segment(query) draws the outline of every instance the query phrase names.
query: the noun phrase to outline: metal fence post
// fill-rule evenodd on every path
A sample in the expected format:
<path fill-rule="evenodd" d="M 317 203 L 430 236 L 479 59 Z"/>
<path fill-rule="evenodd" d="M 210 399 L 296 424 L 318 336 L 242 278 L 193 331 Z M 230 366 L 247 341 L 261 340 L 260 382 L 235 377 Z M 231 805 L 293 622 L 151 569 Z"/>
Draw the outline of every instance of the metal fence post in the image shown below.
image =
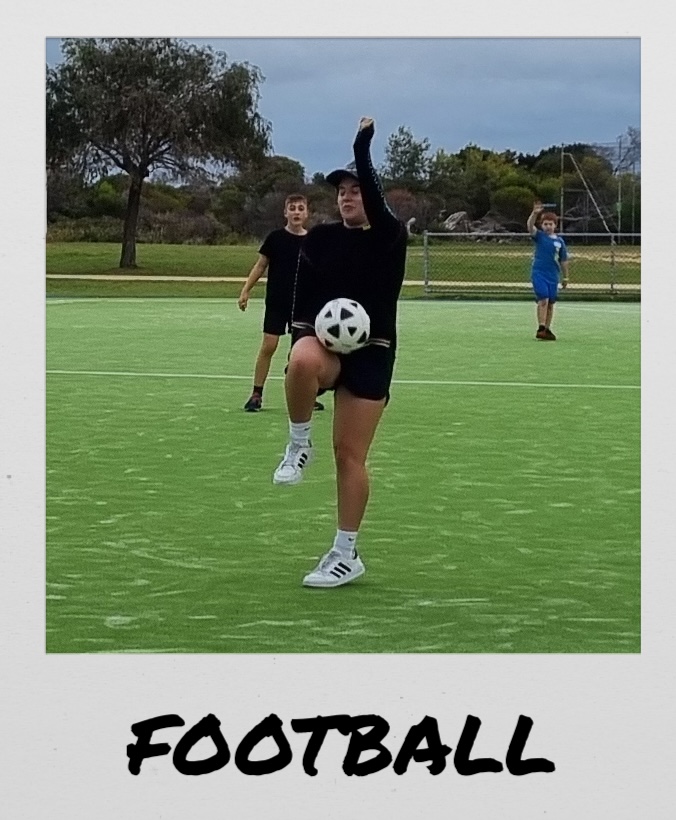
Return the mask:
<path fill-rule="evenodd" d="M 615 293 L 616 275 L 615 243 L 614 234 L 610 233 L 610 250 L 611 260 L 610 283 L 610 289 L 611 293 Z"/>
<path fill-rule="evenodd" d="M 522 232 L 444 232 L 422 231 L 422 238 L 424 295 L 432 297 L 443 292 L 461 294 L 499 295 L 530 294 L 530 286 L 527 275 L 528 261 L 532 252 L 528 246 L 529 234 Z M 567 234 L 565 238 L 573 263 L 576 296 L 602 293 L 612 298 L 627 295 L 640 296 L 640 247 L 634 251 L 627 242 L 634 235 L 624 233 L 621 238 L 626 245 L 619 245 L 617 232 Z M 431 242 L 434 242 L 434 265 L 432 261 Z M 640 233 L 635 236 L 640 242 Z"/>
<path fill-rule="evenodd" d="M 426 229 L 423 233 L 423 267 L 424 289 L 425 294 L 429 293 L 429 269 L 428 246 L 428 232 Z"/>

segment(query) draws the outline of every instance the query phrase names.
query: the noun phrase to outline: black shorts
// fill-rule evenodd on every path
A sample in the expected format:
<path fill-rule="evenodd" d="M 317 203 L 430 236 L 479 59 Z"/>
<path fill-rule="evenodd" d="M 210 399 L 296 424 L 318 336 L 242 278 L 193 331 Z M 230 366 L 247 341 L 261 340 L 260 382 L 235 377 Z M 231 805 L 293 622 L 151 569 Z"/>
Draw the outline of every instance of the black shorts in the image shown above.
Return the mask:
<path fill-rule="evenodd" d="M 389 389 L 392 380 L 395 361 L 395 349 L 391 346 L 386 346 L 379 344 L 370 344 L 350 354 L 337 354 L 341 364 L 340 372 L 333 387 L 319 389 L 318 396 L 342 385 L 357 397 L 378 401 L 384 398 L 388 404 L 390 397 Z M 292 346 L 299 338 L 316 335 L 308 328 L 294 326 L 292 334 Z"/>
<path fill-rule="evenodd" d="M 263 325 L 263 333 L 279 336 L 284 336 L 288 331 L 290 321 L 291 311 L 283 307 L 266 303 Z"/>
<path fill-rule="evenodd" d="M 348 355 L 337 354 L 341 364 L 340 373 L 332 389 L 343 386 L 351 392 L 355 397 L 379 401 L 385 398 L 388 403 L 390 396 L 389 390 L 393 374 L 395 359 L 395 352 L 392 348 L 379 345 L 368 345 Z"/>

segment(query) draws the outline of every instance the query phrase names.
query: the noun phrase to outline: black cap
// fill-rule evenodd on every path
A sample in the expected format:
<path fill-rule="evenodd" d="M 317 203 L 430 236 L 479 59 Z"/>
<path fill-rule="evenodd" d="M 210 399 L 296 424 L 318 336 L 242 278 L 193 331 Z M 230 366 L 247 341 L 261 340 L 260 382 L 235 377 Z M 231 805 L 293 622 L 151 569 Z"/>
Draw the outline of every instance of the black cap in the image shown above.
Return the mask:
<path fill-rule="evenodd" d="M 359 182 L 359 178 L 356 170 L 356 166 L 355 162 L 351 162 L 344 167 L 335 170 L 328 174 L 325 179 L 331 185 L 337 188 L 345 177 L 350 177 Z"/>

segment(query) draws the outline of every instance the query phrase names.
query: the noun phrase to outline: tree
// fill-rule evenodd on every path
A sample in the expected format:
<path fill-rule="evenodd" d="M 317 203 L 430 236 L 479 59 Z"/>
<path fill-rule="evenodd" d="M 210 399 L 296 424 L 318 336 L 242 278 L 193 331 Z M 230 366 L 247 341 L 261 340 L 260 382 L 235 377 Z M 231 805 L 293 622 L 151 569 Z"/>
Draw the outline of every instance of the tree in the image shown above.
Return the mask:
<path fill-rule="evenodd" d="M 402 188 L 397 188 L 388 191 L 387 198 L 388 203 L 392 210 L 399 219 L 406 222 L 413 217 L 417 217 L 417 198 L 409 191 Z"/>
<path fill-rule="evenodd" d="M 460 178 L 459 192 L 465 204 L 464 208 L 472 219 L 481 218 L 490 208 L 491 193 L 500 185 L 502 179 L 514 169 L 512 163 L 507 161 L 499 154 L 470 143 L 459 151 L 457 155 L 461 163 L 462 171 Z"/>
<path fill-rule="evenodd" d="M 231 181 L 227 180 L 224 184 L 220 186 L 216 193 L 215 199 L 214 214 L 230 233 L 236 233 L 244 231 L 246 221 L 245 216 L 246 194 Z"/>
<path fill-rule="evenodd" d="M 47 171 L 47 197 L 46 206 L 48 223 L 60 217 L 77 218 L 88 215 L 88 205 L 86 186 L 80 175 L 74 172 L 72 168 L 64 167 Z"/>
<path fill-rule="evenodd" d="M 109 216 L 118 218 L 124 215 L 124 199 L 115 188 L 114 184 L 106 178 L 101 178 L 89 191 L 89 212 L 96 216 Z"/>
<path fill-rule="evenodd" d="M 511 222 L 520 223 L 524 228 L 529 215 L 532 209 L 534 197 L 531 189 L 523 186 L 507 186 L 497 189 L 491 196 L 491 210 L 498 213 L 503 217 Z"/>
<path fill-rule="evenodd" d="M 621 152 L 618 164 L 619 169 L 622 170 L 633 168 L 641 163 L 641 132 L 640 128 L 629 126 L 626 135 L 620 138 Z"/>
<path fill-rule="evenodd" d="M 420 187 L 427 177 L 430 161 L 428 154 L 430 143 L 428 139 L 416 140 L 410 130 L 404 126 L 400 126 L 396 133 L 390 135 L 385 149 L 385 162 L 382 169 L 382 176 L 400 185 L 408 187 Z"/>
<path fill-rule="evenodd" d="M 579 164 L 589 158 L 598 160 L 600 164 L 605 165 L 607 173 L 612 173 L 612 165 L 603 155 L 602 151 L 596 146 L 585 143 L 575 143 L 565 145 L 553 146 L 542 150 L 537 157 L 531 168 L 533 173 L 540 176 L 551 176 L 560 175 L 562 152 L 564 156 L 564 168 L 569 168 L 570 164 L 569 160 L 571 156 Z"/>
<path fill-rule="evenodd" d="M 431 192 L 443 194 L 450 193 L 455 193 L 460 184 L 463 168 L 462 162 L 457 155 L 449 154 L 443 149 L 438 149 L 430 160 L 428 168 L 428 187 Z"/>
<path fill-rule="evenodd" d="M 258 113 L 259 86 L 263 79 L 259 69 L 246 63 L 228 64 L 226 54 L 167 38 L 80 38 L 63 40 L 64 62 L 47 70 L 47 161 L 52 168 L 75 162 L 94 177 L 114 168 L 126 172 L 130 180 L 124 223 L 120 268 L 136 267 L 136 235 L 143 182 L 154 171 L 162 169 L 177 180 L 221 166 L 238 167 L 261 159 L 270 148 L 270 125 Z"/>
<path fill-rule="evenodd" d="M 625 134 L 618 136 L 616 144 L 602 144 L 594 146 L 598 155 L 602 157 L 608 162 L 615 173 L 627 172 L 640 166 L 641 150 L 641 132 L 639 128 L 629 126 Z"/>
<path fill-rule="evenodd" d="M 236 182 L 239 187 L 258 199 L 272 192 L 284 193 L 286 195 L 302 191 L 305 186 L 305 174 L 304 167 L 297 161 L 282 155 L 276 155 L 264 158 L 261 162 L 253 163 L 242 172 Z"/>

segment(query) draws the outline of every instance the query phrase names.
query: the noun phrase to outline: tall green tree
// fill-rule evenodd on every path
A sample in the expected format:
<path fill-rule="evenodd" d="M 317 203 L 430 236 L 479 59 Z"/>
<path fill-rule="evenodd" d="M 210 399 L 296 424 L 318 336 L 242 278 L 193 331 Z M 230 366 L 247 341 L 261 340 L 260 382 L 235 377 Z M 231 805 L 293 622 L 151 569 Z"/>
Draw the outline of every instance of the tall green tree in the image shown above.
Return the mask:
<path fill-rule="evenodd" d="M 493 191 L 490 198 L 491 210 L 499 214 L 511 222 L 520 223 L 524 228 L 533 205 L 533 193 L 531 189 L 523 186 L 509 185 Z"/>
<path fill-rule="evenodd" d="M 430 163 L 429 153 L 430 143 L 429 139 L 416 140 L 410 129 L 405 126 L 400 126 L 396 133 L 390 135 L 385 148 L 385 161 L 381 172 L 385 178 L 400 185 L 414 188 L 419 187 L 427 179 Z"/>
<path fill-rule="evenodd" d="M 168 38 L 70 38 L 63 41 L 63 62 L 47 71 L 47 162 L 53 168 L 73 162 L 93 176 L 114 168 L 123 170 L 130 178 L 123 232 L 120 268 L 136 267 L 136 235 L 143 182 L 155 171 L 162 170 L 176 178 L 189 178 L 192 174 L 222 167 L 236 168 L 261 160 L 270 149 L 270 124 L 258 113 L 259 87 L 263 80 L 259 69 L 246 63 L 228 63 L 226 54 Z"/>
<path fill-rule="evenodd" d="M 282 155 L 267 156 L 262 162 L 249 165 L 238 177 L 236 184 L 251 195 L 260 199 L 270 192 L 281 192 L 288 194 L 302 191 L 305 185 L 305 174 L 304 167 L 297 161 Z"/>

